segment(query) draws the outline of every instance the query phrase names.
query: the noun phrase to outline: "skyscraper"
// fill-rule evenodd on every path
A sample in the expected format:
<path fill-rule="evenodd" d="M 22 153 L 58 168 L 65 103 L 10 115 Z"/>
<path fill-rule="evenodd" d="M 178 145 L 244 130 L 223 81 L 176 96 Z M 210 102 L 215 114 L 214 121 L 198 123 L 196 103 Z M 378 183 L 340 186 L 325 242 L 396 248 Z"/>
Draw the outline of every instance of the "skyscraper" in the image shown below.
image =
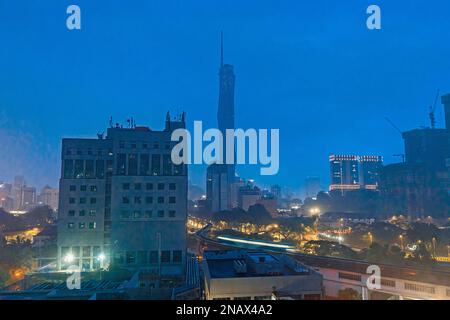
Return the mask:
<path fill-rule="evenodd" d="M 219 73 L 219 95 L 217 119 L 218 119 L 218 128 L 225 137 L 226 129 L 235 129 L 234 116 L 234 96 L 235 78 L 233 65 L 224 64 L 223 47 L 223 34 L 221 34 L 221 61 Z M 228 179 L 229 183 L 233 182 L 235 175 L 235 165 L 232 164 L 227 165 Z M 224 148 L 224 164 L 226 161 L 226 148 Z"/>
<path fill-rule="evenodd" d="M 145 268 L 157 276 L 184 276 L 186 252 L 187 186 L 187 165 L 174 165 L 171 161 L 171 151 L 174 144 L 171 140 L 172 130 L 185 127 L 184 114 L 181 119 L 171 120 L 168 114 L 164 130 L 156 131 L 146 127 L 131 126 L 125 129 L 118 125 L 108 128 L 106 137 L 99 135 L 99 139 L 63 139 L 62 150 L 62 170 L 60 182 L 59 216 L 58 225 L 58 265 L 61 270 L 76 264 L 84 270 L 92 270 L 105 267 L 110 263 L 116 266 L 130 268 Z"/>
<path fill-rule="evenodd" d="M 225 164 L 226 160 L 226 148 L 223 149 L 223 158 L 224 164 L 213 164 L 208 168 L 207 177 L 207 192 L 208 202 L 212 211 L 231 209 L 236 205 L 236 198 L 237 188 L 235 185 L 235 164 Z M 233 65 L 224 64 L 223 47 L 223 35 L 221 32 L 221 47 L 219 77 L 219 96 L 217 117 L 218 123 L 218 128 L 224 137 L 227 129 L 234 129 L 234 94 L 235 78 Z"/>

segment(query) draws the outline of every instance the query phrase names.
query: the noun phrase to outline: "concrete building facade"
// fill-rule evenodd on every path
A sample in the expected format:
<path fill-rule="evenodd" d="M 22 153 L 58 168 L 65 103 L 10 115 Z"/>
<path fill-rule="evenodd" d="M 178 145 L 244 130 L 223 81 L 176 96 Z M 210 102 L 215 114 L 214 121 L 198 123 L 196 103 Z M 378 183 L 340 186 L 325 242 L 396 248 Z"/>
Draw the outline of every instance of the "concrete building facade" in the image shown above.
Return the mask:
<path fill-rule="evenodd" d="M 60 184 L 59 217 L 58 226 L 58 269 L 64 269 L 73 264 L 85 270 L 92 270 L 112 266 L 123 267 L 131 269 L 145 267 L 148 271 L 160 276 L 171 275 L 180 276 L 184 275 L 186 251 L 187 187 L 187 165 L 174 165 L 171 161 L 171 150 L 175 143 L 171 141 L 172 130 L 185 127 L 184 114 L 178 120 L 172 120 L 168 114 L 164 130 L 154 131 L 147 127 L 137 127 L 132 124 L 127 129 L 118 125 L 108 128 L 106 137 L 99 135 L 98 139 L 63 139 L 62 152 L 62 170 Z"/>

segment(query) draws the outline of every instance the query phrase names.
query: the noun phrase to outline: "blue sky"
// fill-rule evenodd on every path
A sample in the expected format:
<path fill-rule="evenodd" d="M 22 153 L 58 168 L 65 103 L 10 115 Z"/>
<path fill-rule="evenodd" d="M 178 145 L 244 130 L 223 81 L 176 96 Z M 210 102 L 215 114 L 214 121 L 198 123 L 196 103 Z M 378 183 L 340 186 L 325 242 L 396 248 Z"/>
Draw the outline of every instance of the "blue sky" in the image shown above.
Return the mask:
<path fill-rule="evenodd" d="M 278 183 L 299 189 L 307 175 L 319 175 L 324 185 L 328 183 L 328 155 L 332 153 L 383 154 L 387 163 L 397 161 L 392 155 L 403 151 L 401 136 L 383 119 L 386 115 L 403 130 L 429 125 L 428 109 L 438 88 L 445 93 L 450 91 L 450 3 L 444 0 L 372 1 L 359 0 L 337 1 L 293 1 L 265 0 L 223 1 L 216 0 L 192 1 L 46 0 L 0 0 L 0 180 L 10 180 L 15 173 L 25 174 L 30 184 L 56 184 L 59 177 L 60 142 L 62 137 L 92 137 L 106 128 L 111 114 L 116 122 L 133 116 L 139 124 L 161 130 L 166 111 L 179 112 L 186 111 L 189 127 L 194 120 L 203 120 L 205 126 L 216 127 L 218 90 L 219 34 L 222 29 L 225 35 L 225 62 L 236 66 L 236 126 L 243 128 L 280 128 L 280 170 L 278 176 L 259 177 L 259 167 L 240 167 L 239 173 L 264 185 Z M 375 3 L 382 8 L 382 31 L 371 31 L 366 28 L 366 7 Z M 66 7 L 75 3 L 81 7 L 82 31 L 69 31 L 66 27 Z M 192 182 L 203 185 L 205 167 L 193 167 L 190 174 Z M 437 111 L 438 126 L 443 126 L 443 111 L 439 104 Z"/>

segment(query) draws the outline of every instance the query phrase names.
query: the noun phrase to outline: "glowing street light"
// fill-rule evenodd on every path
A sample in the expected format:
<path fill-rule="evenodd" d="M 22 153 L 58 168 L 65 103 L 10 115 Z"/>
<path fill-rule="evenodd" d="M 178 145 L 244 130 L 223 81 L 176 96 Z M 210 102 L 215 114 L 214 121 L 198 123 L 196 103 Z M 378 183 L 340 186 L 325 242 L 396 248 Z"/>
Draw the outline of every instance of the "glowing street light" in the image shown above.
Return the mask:
<path fill-rule="evenodd" d="M 399 235 L 400 243 L 402 250 L 404 249 L 403 236 L 404 235 Z"/>
<path fill-rule="evenodd" d="M 72 253 L 68 253 L 63 259 L 64 262 L 67 263 L 72 263 L 75 259 L 74 255 Z"/>
<path fill-rule="evenodd" d="M 371 232 L 368 233 L 368 234 L 370 242 L 371 245 L 373 242 L 373 236 Z"/>

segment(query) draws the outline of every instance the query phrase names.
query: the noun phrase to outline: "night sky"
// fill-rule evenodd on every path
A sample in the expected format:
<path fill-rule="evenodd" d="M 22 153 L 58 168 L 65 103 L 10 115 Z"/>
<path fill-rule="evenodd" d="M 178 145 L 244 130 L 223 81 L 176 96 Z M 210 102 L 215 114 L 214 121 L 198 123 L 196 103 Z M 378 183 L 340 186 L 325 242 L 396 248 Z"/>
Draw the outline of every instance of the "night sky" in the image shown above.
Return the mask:
<path fill-rule="evenodd" d="M 429 125 L 428 110 L 439 87 L 444 94 L 450 92 L 450 2 L 443 0 L 366 1 L 362 0 L 330 1 L 320 0 L 301 1 L 259 0 L 231 1 L 206 0 L 202 1 L 145 0 L 139 1 L 107 0 L 0 0 L 0 180 L 11 180 L 15 174 L 24 174 L 29 184 L 57 186 L 60 167 L 60 146 L 62 137 L 95 137 L 96 133 L 105 131 L 110 117 L 125 124 L 128 117 L 134 117 L 139 125 L 146 125 L 159 130 L 163 128 L 166 111 L 187 112 L 188 128 L 196 120 L 204 120 L 204 126 L 215 128 L 218 96 L 219 42 L 221 29 L 225 39 L 225 62 L 234 65 L 236 76 L 236 126 L 242 128 L 280 128 L 280 170 L 277 176 L 259 176 L 259 166 L 237 168 L 241 176 L 252 178 L 262 185 L 278 183 L 298 191 L 307 175 L 319 175 L 325 187 L 328 183 L 328 155 L 332 153 L 384 155 L 386 163 L 398 161 L 392 154 L 403 152 L 403 142 L 398 132 L 385 121 L 386 115 L 403 130 Z M 366 7 L 376 3 L 382 8 L 382 31 L 371 31 L 366 28 Z M 82 30 L 69 31 L 66 27 L 66 9 L 71 3 L 81 6 Z M 191 167 L 190 178 L 194 184 L 204 185 L 205 166 Z M 444 125 L 443 110 L 439 103 L 436 114 L 438 128 Z"/>

